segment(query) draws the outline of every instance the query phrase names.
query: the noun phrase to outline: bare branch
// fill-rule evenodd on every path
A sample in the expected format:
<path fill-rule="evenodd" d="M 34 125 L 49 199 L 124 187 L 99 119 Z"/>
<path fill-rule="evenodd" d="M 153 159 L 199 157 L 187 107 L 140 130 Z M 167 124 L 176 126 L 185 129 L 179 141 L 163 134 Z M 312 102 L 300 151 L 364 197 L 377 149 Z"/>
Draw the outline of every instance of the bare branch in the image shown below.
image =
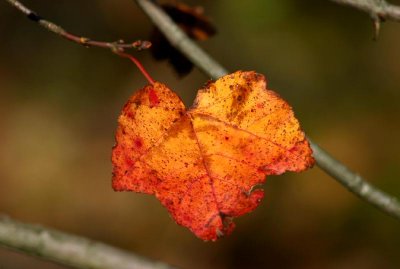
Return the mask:
<path fill-rule="evenodd" d="M 20 2 L 16 0 L 5 0 L 9 3 L 16 8 L 21 12 L 26 15 L 29 19 L 37 23 L 46 29 L 70 41 L 77 43 L 86 47 L 98 47 L 111 49 L 113 51 L 122 51 L 125 49 L 135 49 L 140 50 L 149 48 L 152 44 L 148 41 L 144 41 L 138 40 L 132 43 L 125 43 L 121 40 L 114 42 L 105 42 L 92 40 L 88 38 L 75 35 L 66 31 L 60 26 L 50 21 L 44 19 L 35 12 L 31 10 L 24 5 Z"/>
<path fill-rule="evenodd" d="M 396 199 L 381 191 L 365 181 L 362 177 L 348 169 L 348 168 L 321 149 L 314 143 L 310 140 L 317 164 L 320 168 L 333 177 L 341 184 L 364 200 L 391 216 L 400 219 L 400 204 Z M 223 68 L 203 50 L 199 47 L 191 40 L 187 36 L 169 17 L 163 10 L 151 1 L 147 0 L 136 0 L 137 3 L 154 23 L 164 34 L 171 43 L 173 45 L 188 57 L 198 67 L 208 76 L 217 79 L 229 72 Z"/>
<path fill-rule="evenodd" d="M 335 179 L 349 190 L 361 198 L 388 214 L 396 218 L 400 219 L 400 205 L 397 199 L 383 192 L 367 182 L 359 175 L 353 172 L 339 161 L 335 159 L 313 142 L 310 143 L 315 157 L 317 161 L 317 165 L 328 174 L 335 178 Z"/>
<path fill-rule="evenodd" d="M 61 264 L 71 266 L 75 268 L 110 269 L 168 269 L 174 268 L 164 263 L 148 260 L 139 256 L 105 244 L 90 240 L 86 238 L 73 235 L 40 226 L 18 222 L 9 218 L 4 216 L 0 216 L 0 246 L 19 251 L 46 259 Z"/>
<path fill-rule="evenodd" d="M 368 13 L 372 19 L 374 23 L 375 33 L 375 38 L 378 36 L 380 28 L 380 23 L 385 20 L 391 20 L 400 22 L 400 7 L 389 3 L 384 0 L 330 0 L 342 5 L 344 5 L 352 7 L 362 11 Z"/>

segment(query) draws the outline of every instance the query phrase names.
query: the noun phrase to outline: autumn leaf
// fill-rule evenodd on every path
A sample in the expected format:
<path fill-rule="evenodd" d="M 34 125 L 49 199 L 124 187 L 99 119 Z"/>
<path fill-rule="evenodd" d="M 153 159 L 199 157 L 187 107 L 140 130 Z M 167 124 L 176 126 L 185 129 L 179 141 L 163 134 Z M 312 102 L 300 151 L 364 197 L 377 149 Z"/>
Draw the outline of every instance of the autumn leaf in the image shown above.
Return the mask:
<path fill-rule="evenodd" d="M 260 203 L 264 195 L 263 191 L 255 186 L 264 182 L 266 175 L 277 175 L 287 171 L 299 172 L 312 166 L 314 161 L 310 147 L 289 105 L 274 92 L 266 89 L 265 77 L 254 72 L 238 71 L 207 85 L 199 91 L 193 107 L 187 110 L 179 97 L 162 83 L 157 82 L 142 89 L 134 94 L 123 108 L 116 134 L 116 145 L 113 149 L 112 160 L 114 167 L 112 184 L 115 191 L 131 191 L 154 194 L 168 210 L 177 223 L 189 228 L 195 235 L 204 240 L 215 240 L 219 237 L 231 233 L 234 228 L 233 218 L 254 210 Z"/>

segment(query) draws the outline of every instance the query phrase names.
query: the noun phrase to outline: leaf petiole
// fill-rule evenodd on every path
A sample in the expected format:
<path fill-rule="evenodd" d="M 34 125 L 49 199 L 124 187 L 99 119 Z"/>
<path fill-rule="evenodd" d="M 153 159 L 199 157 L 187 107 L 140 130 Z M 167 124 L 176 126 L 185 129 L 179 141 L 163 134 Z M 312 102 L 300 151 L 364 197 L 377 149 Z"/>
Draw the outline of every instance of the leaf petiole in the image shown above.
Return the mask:
<path fill-rule="evenodd" d="M 118 50 L 113 50 L 113 52 L 122 57 L 127 58 L 133 62 L 144 76 L 151 85 L 155 84 L 154 83 L 154 80 L 149 74 L 139 60 L 133 56 L 129 54 L 122 52 Z"/>

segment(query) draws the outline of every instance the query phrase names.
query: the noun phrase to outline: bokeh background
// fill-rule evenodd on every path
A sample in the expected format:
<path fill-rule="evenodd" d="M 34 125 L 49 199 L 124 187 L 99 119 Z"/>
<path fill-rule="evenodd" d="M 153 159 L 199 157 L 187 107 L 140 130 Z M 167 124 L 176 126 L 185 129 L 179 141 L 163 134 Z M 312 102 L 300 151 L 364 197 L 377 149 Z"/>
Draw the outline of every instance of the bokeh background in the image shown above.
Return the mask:
<path fill-rule="evenodd" d="M 177 225 L 154 197 L 141 194 L 114 192 L 111 188 L 111 168 L 110 158 L 118 115 L 122 106 L 131 94 L 146 83 L 133 64 L 103 49 L 93 48 L 87 49 L 48 32 L 28 20 L 5 2 L 0 1 L 0 212 L 23 221 L 37 223 L 98 240 L 185 268 L 400 268 L 400 223 L 355 197 L 317 167 L 307 172 L 268 178 L 265 186 L 266 198 L 257 210 L 236 220 L 237 228 L 232 235 L 215 243 L 202 241 L 194 237 L 188 230 Z M 224 66 L 231 70 L 254 70 L 267 76 L 270 88 L 275 90 L 292 105 L 306 133 L 332 154 L 380 188 L 400 198 L 400 23 L 384 22 L 378 41 L 373 41 L 372 23 L 366 14 L 324 0 L 253 0 L 185 1 L 203 6 L 218 28 L 218 35 L 200 44 Z M 42 15 L 76 34 L 100 40 L 127 40 L 146 39 L 153 28 L 150 22 L 132 0 L 28 1 L 24 3 Z M 154 61 L 148 52 L 134 52 L 156 79 L 165 82 L 179 93 L 187 104 L 191 104 L 196 92 L 209 78 L 196 70 L 181 80 L 167 63 Z M 56 269 L 64 267 L 0 248 L 0 269 L 34 268 Z"/>

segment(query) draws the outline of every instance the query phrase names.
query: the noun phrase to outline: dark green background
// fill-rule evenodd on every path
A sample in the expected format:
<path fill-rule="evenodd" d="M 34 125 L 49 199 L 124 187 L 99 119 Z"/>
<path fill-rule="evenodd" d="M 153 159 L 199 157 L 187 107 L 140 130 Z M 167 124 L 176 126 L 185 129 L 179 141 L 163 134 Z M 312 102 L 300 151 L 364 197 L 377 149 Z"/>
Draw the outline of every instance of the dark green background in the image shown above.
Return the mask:
<path fill-rule="evenodd" d="M 215 243 L 200 241 L 186 229 L 176 225 L 155 197 L 130 193 L 115 193 L 111 188 L 111 150 L 117 117 L 123 104 L 135 90 L 145 85 L 145 80 L 131 63 L 103 49 L 93 48 L 88 49 L 62 39 L 29 21 L 4 1 L 0 1 L 0 212 L 23 221 L 38 223 L 106 242 L 144 255 L 187 268 L 400 268 L 400 223 L 355 197 L 318 168 L 302 173 L 269 178 L 265 184 L 266 198 L 257 210 L 236 220 L 237 227 L 232 235 Z M 373 32 L 372 23 L 367 15 L 350 8 L 339 6 L 330 1 L 260 0 L 244 1 L 238 0 L 188 1 L 203 6 L 218 28 L 218 35 L 201 44 L 213 57 L 230 70 L 255 70 L 266 75 L 270 86 L 291 104 L 306 133 L 327 150 L 376 185 L 400 198 L 400 23 L 384 22 L 378 42 L 372 41 Z M 101 0 L 73 1 L 54 1 L 24 1 L 30 8 L 74 33 L 100 40 L 115 40 L 122 38 L 128 41 L 148 38 L 152 25 L 132 0 L 112 1 Z M 145 52 L 135 53 L 155 79 L 164 82 L 179 93 L 187 104 L 191 104 L 196 92 L 209 78 L 196 70 L 181 80 L 165 62 L 156 62 Z M 63 267 L 0 249 L 0 269 L 31 268 L 61 268 Z"/>

